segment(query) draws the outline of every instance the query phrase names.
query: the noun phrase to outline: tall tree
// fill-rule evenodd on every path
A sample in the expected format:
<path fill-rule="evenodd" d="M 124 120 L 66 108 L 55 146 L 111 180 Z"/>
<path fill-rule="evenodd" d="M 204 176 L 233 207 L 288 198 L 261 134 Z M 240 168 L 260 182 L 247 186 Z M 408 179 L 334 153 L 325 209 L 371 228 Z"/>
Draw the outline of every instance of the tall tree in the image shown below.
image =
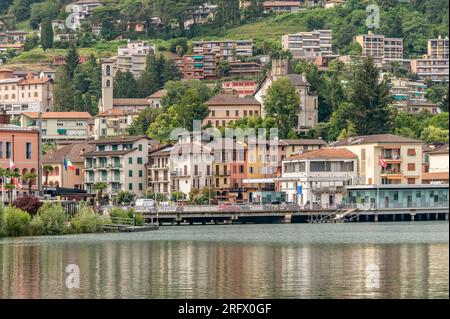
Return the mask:
<path fill-rule="evenodd" d="M 137 86 L 137 82 L 132 73 L 128 71 L 126 72 L 121 72 L 119 69 L 116 73 L 114 80 L 114 98 L 135 98 L 139 96 L 138 88 Z"/>
<path fill-rule="evenodd" d="M 52 24 L 50 19 L 44 19 L 41 25 L 41 45 L 44 51 L 53 47 L 53 31 Z"/>
<path fill-rule="evenodd" d="M 71 81 L 74 77 L 75 73 L 75 71 L 80 62 L 78 53 L 76 47 L 74 43 L 71 43 L 65 58 L 65 65 L 64 67 L 68 77 Z"/>
<path fill-rule="evenodd" d="M 375 65 L 372 57 L 369 57 L 356 67 L 353 75 L 352 84 L 350 88 L 350 102 L 354 105 L 356 118 L 354 123 L 359 134 L 365 135 L 385 133 L 390 131 L 392 121 L 390 111 L 388 106 L 391 102 L 391 96 L 385 79 L 379 82 L 379 70 Z"/>
<path fill-rule="evenodd" d="M 55 111 L 69 111 L 73 108 L 74 96 L 75 93 L 72 81 L 68 75 L 64 67 L 60 67 L 57 71 L 53 87 L 54 105 Z"/>
<path fill-rule="evenodd" d="M 264 108 L 267 116 L 274 118 L 277 124 L 280 138 L 287 138 L 289 134 L 296 126 L 296 119 L 300 104 L 300 99 L 294 87 L 291 83 L 288 78 L 284 77 L 274 81 L 269 88 L 266 96 L 264 100 Z"/>

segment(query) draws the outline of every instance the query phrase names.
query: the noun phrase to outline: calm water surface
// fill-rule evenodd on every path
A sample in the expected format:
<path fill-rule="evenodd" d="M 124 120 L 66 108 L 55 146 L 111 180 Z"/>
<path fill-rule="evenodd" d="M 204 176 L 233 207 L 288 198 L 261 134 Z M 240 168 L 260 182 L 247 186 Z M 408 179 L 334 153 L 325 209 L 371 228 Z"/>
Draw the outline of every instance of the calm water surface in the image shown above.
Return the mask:
<path fill-rule="evenodd" d="M 417 223 L 339 224 L 310 225 L 306 224 L 197 226 L 163 227 L 154 232 L 80 235 L 49 237 L 30 237 L 0 240 L 0 298 L 449 298 L 449 222 L 415 222 Z M 80 270 L 80 289 L 66 288 L 66 268 L 68 264 L 77 264 Z"/>

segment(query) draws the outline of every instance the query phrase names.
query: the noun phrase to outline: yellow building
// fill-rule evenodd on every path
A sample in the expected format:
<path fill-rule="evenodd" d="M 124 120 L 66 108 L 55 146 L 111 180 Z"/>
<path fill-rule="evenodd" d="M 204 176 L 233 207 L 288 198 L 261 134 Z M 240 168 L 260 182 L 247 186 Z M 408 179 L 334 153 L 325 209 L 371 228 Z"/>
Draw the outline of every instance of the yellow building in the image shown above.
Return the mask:
<path fill-rule="evenodd" d="M 390 134 L 382 134 L 380 135 L 358 136 L 339 141 L 334 143 L 334 147 L 347 149 L 354 153 L 358 156 L 358 171 L 361 184 L 421 184 L 422 150 L 422 144 L 420 141 Z M 386 164 L 386 168 L 380 165 L 380 158 Z"/>

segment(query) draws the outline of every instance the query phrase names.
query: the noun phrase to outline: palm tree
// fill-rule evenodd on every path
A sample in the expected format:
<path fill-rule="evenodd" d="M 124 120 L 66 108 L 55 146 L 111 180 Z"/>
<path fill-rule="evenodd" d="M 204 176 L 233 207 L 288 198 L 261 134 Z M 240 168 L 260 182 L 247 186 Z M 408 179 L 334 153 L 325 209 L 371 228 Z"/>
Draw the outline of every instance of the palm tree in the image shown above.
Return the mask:
<path fill-rule="evenodd" d="M 46 191 L 47 193 L 48 187 L 48 179 L 49 173 L 53 171 L 53 169 L 54 169 L 52 165 L 48 164 L 46 164 L 46 166 L 45 164 L 43 168 L 45 175 L 45 179 Z"/>
<path fill-rule="evenodd" d="M 103 196 L 103 190 L 107 189 L 107 183 L 105 182 L 98 182 L 94 184 L 93 189 L 97 191 L 98 193 L 97 197 L 101 200 Z"/>
<path fill-rule="evenodd" d="M 28 172 L 24 174 L 23 178 L 28 184 L 28 193 L 31 197 L 31 189 L 33 181 L 36 179 L 37 175 L 36 173 L 35 173 Z"/>

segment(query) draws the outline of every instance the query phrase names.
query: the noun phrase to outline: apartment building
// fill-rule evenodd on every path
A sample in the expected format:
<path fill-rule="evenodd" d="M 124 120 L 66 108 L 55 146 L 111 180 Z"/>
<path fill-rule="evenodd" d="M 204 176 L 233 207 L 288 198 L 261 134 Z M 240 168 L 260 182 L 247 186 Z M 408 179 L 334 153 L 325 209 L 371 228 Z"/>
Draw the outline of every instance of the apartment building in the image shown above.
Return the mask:
<path fill-rule="evenodd" d="M 202 125 L 209 125 L 215 127 L 225 127 L 229 123 L 244 117 L 256 115 L 261 115 L 261 105 L 254 97 L 249 97 L 241 98 L 231 94 L 222 93 L 214 96 L 209 100 L 206 103 L 210 112 L 208 116 L 203 121 Z"/>
<path fill-rule="evenodd" d="M 45 143 L 54 143 L 58 144 L 63 143 L 67 143 L 79 141 L 85 141 L 91 137 L 88 131 L 88 122 L 93 117 L 87 112 L 44 112 L 42 115 L 42 141 Z M 38 129 L 39 125 L 39 112 L 26 112 L 21 115 L 20 119 L 21 127 L 30 127 Z"/>
<path fill-rule="evenodd" d="M 444 38 L 439 36 L 437 39 L 432 39 L 428 40 L 427 53 L 423 58 L 411 60 L 411 71 L 417 74 L 419 80 L 424 80 L 429 79 L 434 82 L 449 82 L 449 42 L 448 37 Z"/>
<path fill-rule="evenodd" d="M 426 167 L 425 171 L 422 174 L 422 179 L 424 184 L 449 184 L 449 147 L 448 143 L 443 145 L 433 145 L 433 147 L 428 147 L 424 148 L 424 155 Z"/>
<path fill-rule="evenodd" d="M 354 153 L 358 156 L 358 165 L 360 180 L 361 184 L 421 184 L 422 150 L 422 145 L 421 141 L 390 134 L 379 134 L 381 135 L 358 136 L 346 139 L 333 143 L 333 147 L 347 149 Z"/>
<path fill-rule="evenodd" d="M 51 111 L 53 107 L 53 83 L 52 79 L 46 78 L 39 78 L 34 76 L 30 73 L 25 78 L 17 77 L 13 77 L 13 71 L 3 71 L 0 80 L 0 110 L 6 110 L 7 114 L 12 115 L 19 115 L 24 112 L 37 112 L 41 111 L 46 112 Z"/>
<path fill-rule="evenodd" d="M 148 162 L 149 142 L 147 136 L 120 136 L 93 141 L 89 143 L 95 146 L 95 150 L 85 152 L 81 155 L 84 159 L 84 181 L 85 189 L 90 193 L 95 193 L 94 185 L 99 182 L 103 182 L 107 184 L 107 189 L 103 192 L 110 195 L 113 199 L 117 195 L 119 191 L 128 191 L 141 196 L 145 195 L 146 187 L 146 166 Z"/>
<path fill-rule="evenodd" d="M 20 30 L 9 30 L 11 31 L 6 31 L 6 35 L 9 43 L 20 43 L 24 44 L 26 42 L 27 36 L 29 33 L 28 31 Z"/>
<path fill-rule="evenodd" d="M 326 146 L 328 144 L 324 140 L 320 139 L 280 139 L 278 142 L 278 159 L 283 160 L 292 156 L 301 154 L 307 151 L 316 150 Z"/>
<path fill-rule="evenodd" d="M 128 112 L 118 109 L 113 109 L 102 112 L 94 117 L 94 136 L 95 140 L 107 137 L 118 136 L 125 135 L 127 130 L 140 113 L 136 112 Z"/>
<path fill-rule="evenodd" d="M 264 1 L 263 5 L 265 14 L 266 13 L 271 13 L 269 12 L 278 13 L 289 13 L 296 12 L 300 11 L 301 2 L 299 1 Z"/>
<path fill-rule="evenodd" d="M 212 152 L 212 148 L 207 145 L 207 141 L 203 141 L 200 136 L 192 136 L 188 134 L 179 137 L 179 141 L 173 148 L 171 151 L 169 166 L 170 168 L 171 192 L 182 192 L 187 195 L 194 189 L 200 189 L 213 186 L 213 179 L 212 170 L 214 158 Z"/>
<path fill-rule="evenodd" d="M 173 146 L 167 145 L 156 150 L 150 151 L 149 156 L 149 162 L 147 166 L 147 189 L 149 193 L 154 193 L 166 195 L 169 199 L 171 194 L 171 190 L 170 157 L 173 150 Z"/>
<path fill-rule="evenodd" d="M 64 146 L 54 151 L 43 156 L 43 165 L 50 165 L 53 169 L 43 175 L 43 185 L 46 187 L 59 187 L 75 189 L 84 189 L 84 182 L 83 178 L 84 162 L 82 155 L 85 152 L 89 152 L 94 150 L 95 146 L 86 142 L 74 142 L 74 143 Z M 74 167 L 74 169 L 66 169 L 64 163 L 65 160 L 70 160 Z"/>
<path fill-rule="evenodd" d="M 256 62 L 248 62 L 234 61 L 229 63 L 229 77 L 240 77 L 238 78 L 253 77 L 259 75 L 262 69 L 262 65 Z"/>
<path fill-rule="evenodd" d="M 335 207 L 343 202 L 346 196 L 345 189 L 346 185 L 358 184 L 358 156 L 352 152 L 346 149 L 332 148 L 325 148 L 303 152 L 304 153 L 286 158 L 282 163 L 282 177 L 277 180 L 281 183 L 281 190 L 286 193 L 286 201 L 293 202 L 302 205 L 317 203 L 323 207 Z"/>
<path fill-rule="evenodd" d="M 208 53 L 215 53 L 217 60 L 225 60 L 231 62 L 235 61 L 239 58 L 248 58 L 253 56 L 253 40 L 237 40 L 215 41 L 200 41 L 193 41 L 193 55 L 204 55 Z"/>
<path fill-rule="evenodd" d="M 333 56 L 332 47 L 332 30 L 316 30 L 311 32 L 302 32 L 294 34 L 287 34 L 282 37 L 282 46 L 283 50 L 289 50 L 292 54 L 294 59 L 309 59 L 315 61 L 316 58 L 322 56 Z"/>
<path fill-rule="evenodd" d="M 367 35 L 359 35 L 354 37 L 353 41 L 358 42 L 362 49 L 362 56 L 365 57 L 372 56 L 376 64 L 381 67 L 384 64 L 388 63 L 392 61 L 403 61 L 403 38 L 388 38 L 383 35 L 374 34 L 370 31 Z"/>
<path fill-rule="evenodd" d="M 136 79 L 141 74 L 145 70 L 147 55 L 155 51 L 155 46 L 141 41 L 128 41 L 127 46 L 118 48 L 118 54 L 116 64 L 117 69 L 124 73 L 127 72 L 131 72 Z"/>
<path fill-rule="evenodd" d="M 201 54 L 191 55 L 187 55 L 175 59 L 175 63 L 177 67 L 181 73 L 184 79 L 212 80 L 216 79 L 217 59 L 215 53 L 205 53 Z"/>
<path fill-rule="evenodd" d="M 253 95 L 255 92 L 257 87 L 257 83 L 253 81 L 225 81 L 227 82 L 222 82 L 222 89 L 224 93 L 228 94 L 232 94 L 241 98 Z"/>
<path fill-rule="evenodd" d="M 103 5 L 101 1 L 95 0 L 80 0 L 69 4 L 66 7 L 66 12 L 71 14 L 71 20 L 73 24 L 74 28 L 79 28 L 82 23 L 86 22 L 91 15 L 94 9 Z"/>
<path fill-rule="evenodd" d="M 300 75 L 294 73 L 288 60 L 272 60 L 272 70 L 267 74 L 259 85 L 254 96 L 257 101 L 261 103 L 261 114 L 265 116 L 264 107 L 264 100 L 271 85 L 277 79 L 284 77 L 288 78 L 288 79 L 295 88 L 300 100 L 300 102 L 297 114 L 297 131 L 301 134 L 305 134 L 318 123 L 318 97 L 310 91 L 310 84 L 307 80 L 304 74 Z"/>
<path fill-rule="evenodd" d="M 21 175 L 19 179 L 20 184 L 24 185 L 25 183 L 23 176 L 28 172 L 37 174 L 36 180 L 32 181 L 32 191 L 35 192 L 40 190 L 40 175 L 41 173 L 39 167 L 39 131 L 31 128 L 23 128 L 15 125 L 7 124 L 0 124 L 0 168 L 7 169 L 9 170 L 11 161 L 15 164 L 15 171 Z M 3 186 L 0 190 L 0 194 L 2 192 Z"/>

